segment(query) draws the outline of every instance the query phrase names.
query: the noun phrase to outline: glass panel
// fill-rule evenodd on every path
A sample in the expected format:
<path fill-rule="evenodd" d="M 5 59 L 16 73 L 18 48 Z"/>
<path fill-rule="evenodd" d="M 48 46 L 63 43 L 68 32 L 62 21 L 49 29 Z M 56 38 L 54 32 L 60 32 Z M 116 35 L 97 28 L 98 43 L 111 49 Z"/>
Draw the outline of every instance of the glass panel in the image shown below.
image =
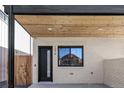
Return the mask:
<path fill-rule="evenodd" d="M 59 48 L 59 57 L 61 58 L 69 54 L 69 48 Z"/>
<path fill-rule="evenodd" d="M 0 6 L 0 10 L 4 11 L 4 8 L 1 4 Z"/>
<path fill-rule="evenodd" d="M 72 54 L 80 58 L 81 60 L 82 58 L 82 48 L 71 48 L 71 54 Z"/>
<path fill-rule="evenodd" d="M 8 25 L 6 21 L 3 19 L 8 17 L 7 16 L 7 15 L 2 12 L 1 11 L 0 9 L 0 15 L 1 13 L 0 20 L 0 87 L 7 87 L 7 78 L 8 80 L 7 75 L 7 70 L 8 56 Z"/>
<path fill-rule="evenodd" d="M 50 50 L 47 50 L 47 77 L 50 77 L 50 64 L 51 60 L 50 57 L 51 59 L 50 54 Z"/>
<path fill-rule="evenodd" d="M 15 82 L 15 87 L 25 87 L 29 86 L 32 82 L 32 53 L 33 55 L 32 48 L 32 38 L 25 30 L 16 20 L 15 22 L 15 80 L 14 84 Z"/>
<path fill-rule="evenodd" d="M 68 59 L 64 58 L 67 57 L 70 53 L 70 49 L 68 48 L 59 48 L 59 65 L 68 65 Z"/>
<path fill-rule="evenodd" d="M 18 25 L 20 24 L 15 21 L 15 49 L 21 51 L 19 52 L 23 52 L 22 56 L 23 54 L 28 55 L 30 54 L 30 35 L 20 26 L 22 25 Z M 18 53 L 17 52 L 17 54 L 18 54 Z"/>
<path fill-rule="evenodd" d="M 82 63 L 82 48 L 71 48 L 71 59 L 72 57 L 71 61 L 71 65 L 81 65 Z"/>
<path fill-rule="evenodd" d="M 63 47 L 59 47 L 59 52 L 58 50 L 59 54 L 59 66 L 82 66 L 83 62 L 82 63 L 83 60 L 82 55 L 83 57 L 83 53 L 81 52 L 83 52 L 83 48 L 79 47 L 73 47 L 75 48 L 71 47 L 66 47 L 68 48 Z"/>
<path fill-rule="evenodd" d="M 33 53 L 32 49 L 33 39 L 19 24 L 15 21 L 15 69 L 14 73 L 15 77 L 15 87 L 24 87 L 30 85 L 32 82 L 32 57 Z M 0 87 L 7 87 L 8 71 L 8 67 L 7 69 L 8 65 L 8 17 L 5 13 L 0 11 Z"/>

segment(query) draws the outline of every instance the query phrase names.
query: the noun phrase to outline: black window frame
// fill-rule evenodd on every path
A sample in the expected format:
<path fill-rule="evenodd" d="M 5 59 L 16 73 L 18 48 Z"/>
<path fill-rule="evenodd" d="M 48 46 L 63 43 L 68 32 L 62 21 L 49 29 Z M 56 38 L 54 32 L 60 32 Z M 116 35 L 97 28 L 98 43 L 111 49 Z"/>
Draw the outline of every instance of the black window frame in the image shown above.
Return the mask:
<path fill-rule="evenodd" d="M 58 56 L 57 54 L 58 60 L 58 67 L 84 67 L 84 46 L 58 46 Z M 69 49 L 74 48 L 82 48 L 82 64 L 80 65 L 60 65 L 59 62 L 59 49 L 61 48 L 71 48 Z"/>

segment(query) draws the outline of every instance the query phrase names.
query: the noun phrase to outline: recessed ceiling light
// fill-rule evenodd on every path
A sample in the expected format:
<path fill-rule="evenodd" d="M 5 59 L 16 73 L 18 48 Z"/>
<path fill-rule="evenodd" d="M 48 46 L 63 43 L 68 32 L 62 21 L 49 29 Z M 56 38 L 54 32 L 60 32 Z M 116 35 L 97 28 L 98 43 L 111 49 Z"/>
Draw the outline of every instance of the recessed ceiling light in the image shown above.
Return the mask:
<path fill-rule="evenodd" d="M 52 31 L 52 27 L 51 29 L 49 26 L 48 31 Z"/>
<path fill-rule="evenodd" d="M 100 30 L 104 30 L 101 28 L 97 29 Z"/>

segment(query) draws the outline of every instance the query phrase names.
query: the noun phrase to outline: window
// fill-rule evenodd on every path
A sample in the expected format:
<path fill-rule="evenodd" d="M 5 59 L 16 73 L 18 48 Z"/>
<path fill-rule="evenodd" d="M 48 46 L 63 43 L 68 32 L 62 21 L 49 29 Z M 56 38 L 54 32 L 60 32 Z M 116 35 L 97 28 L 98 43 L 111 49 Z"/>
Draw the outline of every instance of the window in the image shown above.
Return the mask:
<path fill-rule="evenodd" d="M 59 46 L 58 49 L 58 66 L 83 66 L 83 46 Z"/>

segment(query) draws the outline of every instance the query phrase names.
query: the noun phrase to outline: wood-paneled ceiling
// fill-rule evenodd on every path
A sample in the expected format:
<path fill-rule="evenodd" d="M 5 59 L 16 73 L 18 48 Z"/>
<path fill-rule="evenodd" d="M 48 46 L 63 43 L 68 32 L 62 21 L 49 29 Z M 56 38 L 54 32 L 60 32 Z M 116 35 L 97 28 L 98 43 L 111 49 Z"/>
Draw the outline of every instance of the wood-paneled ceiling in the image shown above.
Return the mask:
<path fill-rule="evenodd" d="M 36 15 L 38 16 L 32 15 L 16 15 L 15 17 L 18 22 L 30 33 L 32 37 L 124 37 L 124 16 L 46 16 Z"/>

